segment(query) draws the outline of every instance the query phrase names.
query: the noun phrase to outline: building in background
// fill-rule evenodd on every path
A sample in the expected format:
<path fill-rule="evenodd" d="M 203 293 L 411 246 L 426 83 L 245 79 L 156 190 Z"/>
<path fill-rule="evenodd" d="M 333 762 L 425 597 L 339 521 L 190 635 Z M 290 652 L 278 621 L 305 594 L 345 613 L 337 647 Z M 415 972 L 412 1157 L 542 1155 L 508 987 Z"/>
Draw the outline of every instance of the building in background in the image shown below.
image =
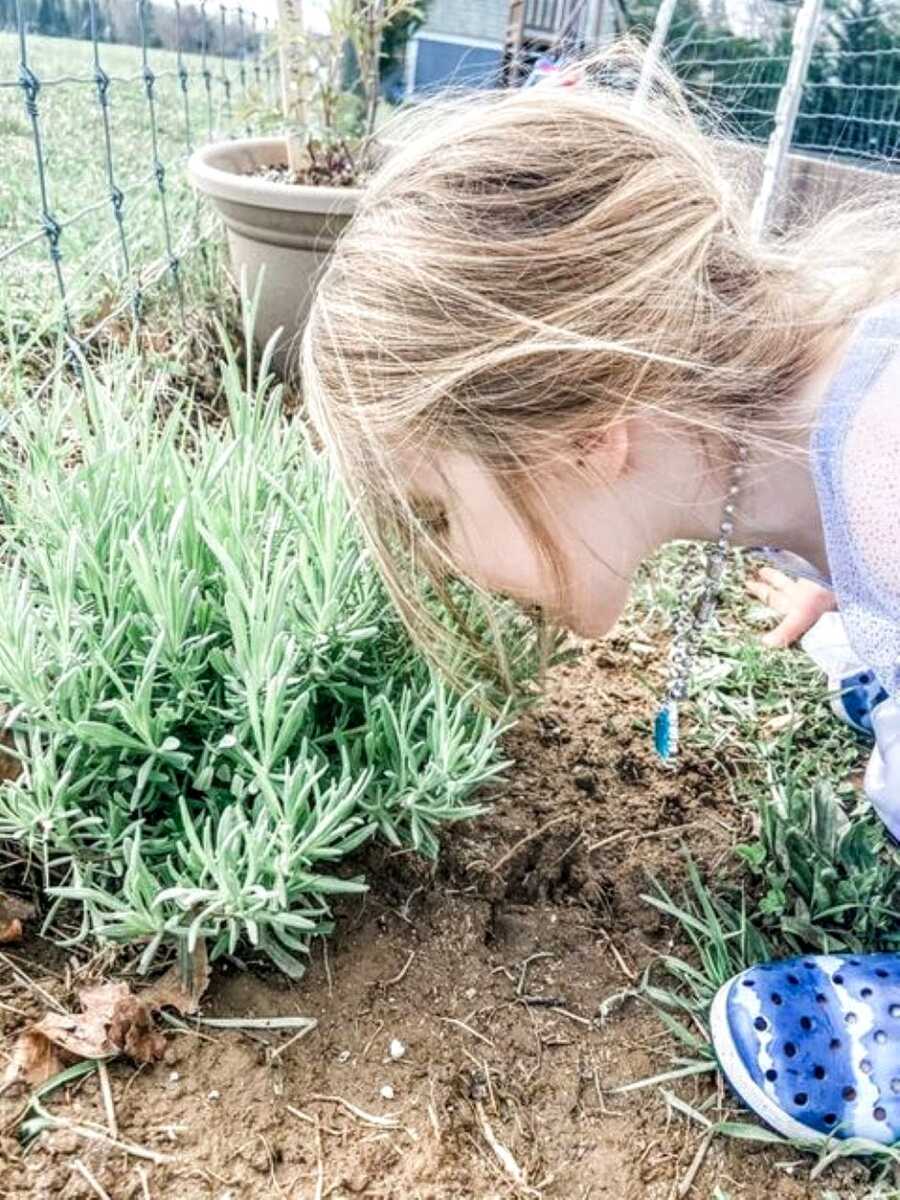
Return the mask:
<path fill-rule="evenodd" d="M 449 87 L 493 87 L 500 79 L 511 16 L 518 5 L 507 0 L 431 0 L 426 21 L 407 47 L 406 92 L 410 96 Z M 615 35 L 615 18 L 613 0 L 521 0 L 524 11 L 523 48 L 525 60 L 535 57 L 550 47 L 561 33 L 567 32 L 585 45 L 597 44 Z"/>

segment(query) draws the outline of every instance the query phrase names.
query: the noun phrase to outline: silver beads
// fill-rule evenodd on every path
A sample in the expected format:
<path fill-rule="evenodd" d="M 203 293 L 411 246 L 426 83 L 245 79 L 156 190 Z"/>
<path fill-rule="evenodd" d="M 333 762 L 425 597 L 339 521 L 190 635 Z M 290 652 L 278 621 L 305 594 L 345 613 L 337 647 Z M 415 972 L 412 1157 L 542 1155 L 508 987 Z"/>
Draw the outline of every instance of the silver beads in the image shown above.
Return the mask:
<path fill-rule="evenodd" d="M 702 630 L 715 608 L 718 598 L 727 555 L 730 551 L 736 511 L 734 500 L 741 490 L 741 481 L 746 471 L 747 447 L 741 444 L 736 447 L 736 460 L 732 465 L 718 538 L 709 548 L 701 594 L 693 609 L 685 602 L 675 621 L 675 631 L 670 652 L 669 680 L 661 711 L 668 710 L 668 718 L 677 730 L 677 704 L 686 698 L 696 650 Z M 664 752 L 664 758 L 671 763 L 677 750 L 677 735 L 672 742 L 673 750 Z M 687 578 L 681 594 L 687 595 Z"/>

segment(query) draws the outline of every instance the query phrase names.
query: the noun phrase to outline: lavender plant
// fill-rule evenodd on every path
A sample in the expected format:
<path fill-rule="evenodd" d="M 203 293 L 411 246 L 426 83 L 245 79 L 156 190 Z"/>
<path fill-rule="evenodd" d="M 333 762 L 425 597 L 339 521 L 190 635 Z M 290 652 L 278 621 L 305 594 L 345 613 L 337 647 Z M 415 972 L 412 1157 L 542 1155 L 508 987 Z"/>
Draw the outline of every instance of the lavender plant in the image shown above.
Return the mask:
<path fill-rule="evenodd" d="M 101 939 L 140 947 L 143 970 L 165 946 L 188 952 L 203 937 L 212 958 L 255 946 L 291 976 L 301 974 L 312 936 L 330 931 L 332 897 L 364 891 L 367 882 L 343 862 L 373 835 L 435 856 L 441 826 L 479 813 L 475 791 L 501 773 L 498 740 L 510 717 L 492 718 L 470 697 L 459 697 L 413 652 L 357 536 L 346 499 L 299 422 L 283 418 L 279 391 L 267 382 L 268 351 L 258 372 L 241 366 L 226 341 L 222 374 L 228 420 L 209 423 L 184 400 L 160 417 L 164 378 L 146 380 L 135 361 L 59 383 L 45 409 L 26 408 L 7 429 L 0 453 L 3 513 L 0 582 L 0 694 L 22 772 L 0 786 L 0 836 L 33 864 L 52 903 L 44 926 L 61 940 Z M 534 663 L 528 626 L 510 616 L 506 634 L 524 676 Z M 59 905 L 67 900 L 80 906 L 81 926 L 63 938 Z"/>

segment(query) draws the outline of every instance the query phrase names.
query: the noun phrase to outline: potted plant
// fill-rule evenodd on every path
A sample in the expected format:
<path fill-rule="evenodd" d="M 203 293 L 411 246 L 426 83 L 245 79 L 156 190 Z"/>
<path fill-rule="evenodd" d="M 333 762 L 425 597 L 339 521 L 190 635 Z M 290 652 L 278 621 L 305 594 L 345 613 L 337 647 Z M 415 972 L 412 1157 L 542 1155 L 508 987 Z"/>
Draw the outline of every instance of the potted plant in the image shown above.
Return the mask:
<path fill-rule="evenodd" d="M 400 29 L 411 33 L 423 18 L 423 0 L 331 0 L 327 10 L 327 30 L 320 33 L 303 28 L 302 0 L 279 0 L 278 44 L 284 136 L 240 139 L 206 145 L 193 153 L 187 168 L 193 185 L 210 198 L 224 219 L 232 265 L 237 276 L 246 269 L 249 288 L 255 290 L 260 270 L 265 270 L 256 323 L 257 338 L 264 343 L 279 327 L 283 331 L 275 362 L 284 371 L 292 343 L 302 328 L 311 303 L 314 287 L 335 241 L 357 207 L 361 182 L 377 159 L 376 128 L 381 93 L 380 80 L 385 36 Z"/>

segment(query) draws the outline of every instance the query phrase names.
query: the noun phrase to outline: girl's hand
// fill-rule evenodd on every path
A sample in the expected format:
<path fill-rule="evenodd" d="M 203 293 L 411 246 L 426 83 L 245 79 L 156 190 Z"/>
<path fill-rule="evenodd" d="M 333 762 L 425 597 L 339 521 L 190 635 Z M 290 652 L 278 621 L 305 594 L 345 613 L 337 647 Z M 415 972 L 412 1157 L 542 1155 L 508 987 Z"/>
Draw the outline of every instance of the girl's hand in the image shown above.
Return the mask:
<path fill-rule="evenodd" d="M 761 568 L 758 578 L 748 580 L 746 584 L 747 590 L 767 607 L 784 616 L 777 627 L 762 638 L 763 644 L 772 647 L 788 647 L 806 633 L 825 612 L 836 610 L 837 604 L 833 592 L 809 580 L 792 578 L 773 568 Z"/>

